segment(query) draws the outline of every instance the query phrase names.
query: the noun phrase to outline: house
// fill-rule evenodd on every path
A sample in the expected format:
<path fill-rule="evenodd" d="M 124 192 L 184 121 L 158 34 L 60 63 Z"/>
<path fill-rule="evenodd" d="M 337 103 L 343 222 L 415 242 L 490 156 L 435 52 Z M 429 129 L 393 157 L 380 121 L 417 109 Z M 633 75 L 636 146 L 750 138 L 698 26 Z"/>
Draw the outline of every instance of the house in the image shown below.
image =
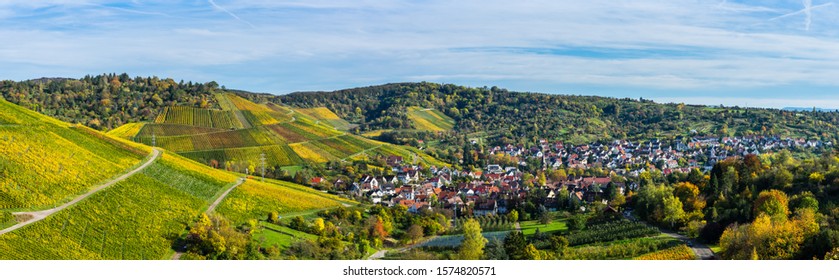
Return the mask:
<path fill-rule="evenodd" d="M 488 199 L 486 200 L 480 200 L 475 202 L 475 206 L 473 209 L 473 215 L 478 216 L 489 215 L 493 215 L 498 214 L 498 205 L 495 199 Z"/>
<path fill-rule="evenodd" d="M 322 177 L 315 177 L 311 179 L 310 182 L 311 185 L 316 185 L 321 184 L 321 183 L 326 181 L 326 179 Z"/>
<path fill-rule="evenodd" d="M 400 165 L 403 161 L 403 157 L 402 156 L 398 156 L 392 155 L 390 156 L 388 156 L 386 160 L 386 164 L 389 166 L 396 166 Z"/>

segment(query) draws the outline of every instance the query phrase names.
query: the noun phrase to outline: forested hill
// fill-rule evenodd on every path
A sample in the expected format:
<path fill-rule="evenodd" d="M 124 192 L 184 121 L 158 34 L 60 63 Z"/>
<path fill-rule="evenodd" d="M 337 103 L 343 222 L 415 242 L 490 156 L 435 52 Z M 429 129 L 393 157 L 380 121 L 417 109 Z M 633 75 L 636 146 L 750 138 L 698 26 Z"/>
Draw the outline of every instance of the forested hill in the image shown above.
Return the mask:
<path fill-rule="evenodd" d="M 151 121 L 165 106 L 181 105 L 208 108 L 219 108 L 212 94 L 218 90 L 218 84 L 214 82 L 203 83 L 177 82 L 172 79 L 163 79 L 155 77 L 130 77 L 126 74 L 105 74 L 107 75 L 89 76 L 79 79 L 55 78 L 42 78 L 19 82 L 9 81 L 0 81 L 0 94 L 4 99 L 32 110 L 72 123 L 80 123 L 96 129 L 105 130 L 115 128 L 129 122 Z"/>
<path fill-rule="evenodd" d="M 299 107 L 327 107 L 346 120 L 359 124 L 362 131 L 389 129 L 407 129 L 416 128 L 409 118 L 409 108 L 413 106 L 436 109 L 455 119 L 454 131 L 461 135 L 485 132 L 501 143 L 527 143 L 541 137 L 580 143 L 594 140 L 617 139 L 643 139 L 691 134 L 736 135 L 775 135 L 835 140 L 839 134 L 839 112 L 793 112 L 774 109 L 699 106 L 679 104 L 660 104 L 647 100 L 622 99 L 598 97 L 515 92 L 497 88 L 472 88 L 446 84 L 424 83 L 399 83 L 327 92 L 302 92 L 279 96 L 251 95 L 251 99 L 268 99 Z"/>
<path fill-rule="evenodd" d="M 839 112 L 799 112 L 771 109 L 699 106 L 679 104 L 660 104 L 647 100 L 622 99 L 598 97 L 516 92 L 498 88 L 472 88 L 446 84 L 424 83 L 401 83 L 325 92 L 303 92 L 280 95 L 259 94 L 220 88 L 216 82 L 198 83 L 153 77 L 130 77 L 126 74 L 107 74 L 76 79 L 47 78 L 18 82 L 0 81 L 0 95 L 8 101 L 68 122 L 79 123 L 101 130 L 109 130 L 126 123 L 150 121 L 166 107 L 176 105 L 209 108 L 220 108 L 213 94 L 225 92 L 234 93 L 260 103 L 275 102 L 302 108 L 327 107 L 351 123 L 358 124 L 358 132 L 383 131 L 393 138 L 428 140 L 443 137 L 462 141 L 466 138 L 484 137 L 495 143 L 531 143 L 541 138 L 581 143 L 598 140 L 621 139 L 636 140 L 696 133 L 703 135 L 776 135 L 833 141 L 839 138 Z"/>

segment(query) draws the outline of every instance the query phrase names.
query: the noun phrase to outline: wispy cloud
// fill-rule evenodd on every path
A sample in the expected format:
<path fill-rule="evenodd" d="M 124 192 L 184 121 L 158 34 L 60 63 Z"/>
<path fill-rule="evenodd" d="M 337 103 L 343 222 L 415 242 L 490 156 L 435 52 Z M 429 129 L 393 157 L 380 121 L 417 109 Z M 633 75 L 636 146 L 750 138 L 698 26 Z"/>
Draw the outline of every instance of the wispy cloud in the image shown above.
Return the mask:
<path fill-rule="evenodd" d="M 633 1 L 593 0 L 539 0 L 510 3 L 504 0 L 422 1 L 397 0 L 353 1 L 333 0 L 141 1 L 131 2 L 103 0 L 73 1 L 13 1 L 0 1 L 0 37 L 7 38 L 0 50 L 0 78 L 23 79 L 44 76 L 81 76 L 92 73 L 129 71 L 132 75 L 170 75 L 179 79 L 214 80 L 233 88 L 279 93 L 301 90 L 334 89 L 376 83 L 423 80 L 481 86 L 498 85 L 517 90 L 622 96 L 662 97 L 726 91 L 736 96 L 755 91 L 797 88 L 804 93 L 836 92 L 839 82 L 839 18 L 827 16 L 839 12 L 839 8 L 831 2 L 817 4 L 795 1 L 639 0 Z"/>
<path fill-rule="evenodd" d="M 809 31 L 812 23 L 812 10 L 823 7 L 832 6 L 834 3 L 830 2 L 813 6 L 812 4 L 812 0 L 802 0 L 803 9 L 790 13 L 785 14 L 777 17 L 771 18 L 770 21 L 789 17 L 801 14 L 803 13 L 805 15 L 804 22 L 805 27 L 805 31 Z"/>
<path fill-rule="evenodd" d="M 224 8 L 216 4 L 214 0 L 208 0 L 208 1 L 214 8 L 224 12 L 226 13 L 237 20 L 248 25 L 252 28 L 256 28 L 254 25 L 249 22 L 245 20 L 244 20 L 237 15 L 227 9 Z"/>

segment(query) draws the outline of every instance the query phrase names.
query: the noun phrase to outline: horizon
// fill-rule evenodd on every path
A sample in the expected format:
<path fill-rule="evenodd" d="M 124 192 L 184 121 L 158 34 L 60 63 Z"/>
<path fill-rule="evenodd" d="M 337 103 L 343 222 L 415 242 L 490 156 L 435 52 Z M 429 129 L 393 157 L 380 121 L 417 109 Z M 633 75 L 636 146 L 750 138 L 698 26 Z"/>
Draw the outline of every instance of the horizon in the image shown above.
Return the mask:
<path fill-rule="evenodd" d="M 55 0 L 37 1 L 10 0 L 0 3 L 0 35 L 13 40 L 0 47 L 0 64 L 9 65 L 0 71 L 0 79 L 25 80 L 40 77 L 81 77 L 98 73 L 131 73 L 136 76 L 170 77 L 177 80 L 215 81 L 229 88 L 280 95 L 300 91 L 329 91 L 390 83 L 424 81 L 473 87 L 496 86 L 513 91 L 653 100 L 657 102 L 768 108 L 801 107 L 838 108 L 839 70 L 839 6 L 830 1 L 811 0 L 737 1 L 666 1 L 644 0 L 627 3 L 608 1 L 536 1 L 509 5 L 502 1 L 372 1 L 348 2 L 335 0 L 293 1 L 161 1 Z"/>

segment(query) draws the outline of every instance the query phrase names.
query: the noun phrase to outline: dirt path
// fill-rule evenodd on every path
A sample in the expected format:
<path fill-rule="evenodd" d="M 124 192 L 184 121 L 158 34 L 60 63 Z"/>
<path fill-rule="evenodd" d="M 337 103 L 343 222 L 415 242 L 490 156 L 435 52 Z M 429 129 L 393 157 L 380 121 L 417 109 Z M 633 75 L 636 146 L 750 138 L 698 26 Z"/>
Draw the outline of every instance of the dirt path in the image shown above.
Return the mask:
<path fill-rule="evenodd" d="M 60 206 L 50 209 L 33 212 L 18 212 L 12 213 L 16 216 L 32 216 L 29 220 L 16 224 L 13 226 L 6 229 L 0 230 L 0 235 L 10 232 L 27 225 L 42 220 L 55 213 L 76 204 L 77 203 L 95 193 L 113 185 L 143 170 L 153 163 L 160 156 L 160 150 L 154 149 L 151 154 L 151 158 L 137 168 L 103 184 L 88 192 Z"/>
<path fill-rule="evenodd" d="M 707 246 L 703 244 L 691 239 L 686 236 L 676 233 L 663 230 L 662 229 L 662 233 L 664 233 L 671 237 L 678 239 L 686 243 L 690 241 L 693 244 L 690 247 L 694 252 L 697 258 L 701 260 L 711 260 L 715 258 L 712 250 Z"/>
<path fill-rule="evenodd" d="M 671 237 L 678 239 L 686 243 L 690 241 L 693 244 L 690 247 L 694 252 L 697 258 L 701 260 L 711 260 L 716 258 L 712 250 L 708 246 L 690 238 L 686 236 L 677 233 L 662 229 L 660 229 L 661 232 L 666 234 Z M 630 214 L 632 212 L 624 212 L 623 216 L 632 221 L 638 221 L 638 219 Z M 643 223 L 650 225 L 645 222 Z"/>
<path fill-rule="evenodd" d="M 231 187 L 227 190 L 219 197 L 215 200 L 205 212 L 206 213 L 208 214 L 214 211 L 214 210 L 223 200 L 231 191 L 240 185 L 245 182 L 245 178 L 239 178 L 236 184 Z"/>

